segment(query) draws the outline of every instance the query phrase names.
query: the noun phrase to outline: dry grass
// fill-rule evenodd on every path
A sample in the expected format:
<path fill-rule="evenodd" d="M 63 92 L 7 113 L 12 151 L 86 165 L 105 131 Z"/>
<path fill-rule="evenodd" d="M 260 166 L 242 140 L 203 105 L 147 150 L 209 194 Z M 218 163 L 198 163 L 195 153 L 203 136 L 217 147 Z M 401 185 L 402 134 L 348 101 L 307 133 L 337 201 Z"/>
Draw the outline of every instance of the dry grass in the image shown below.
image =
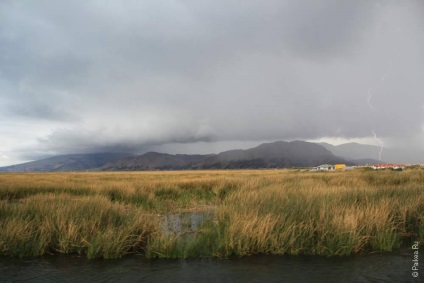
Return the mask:
<path fill-rule="evenodd" d="M 0 227 L 0 250 L 2 254 L 15 256 L 38 255 L 57 252 L 62 253 L 84 253 L 90 258 L 100 257 L 109 258 L 118 257 L 133 250 L 138 250 L 147 240 L 147 236 L 149 232 L 156 230 L 157 222 L 154 215 L 127 205 L 111 202 L 103 196 L 88 196 L 76 197 L 64 194 L 57 195 L 49 193 L 30 196 L 17 202 L 0 201 L 0 210 L 1 220 Z"/>
<path fill-rule="evenodd" d="M 147 256 L 172 257 L 248 255 L 257 253 L 343 255 L 367 251 L 392 251 L 417 239 L 422 241 L 424 233 L 424 170 L 416 169 L 399 172 L 358 170 L 343 172 L 316 172 L 284 170 L 196 171 L 157 172 L 67 173 L 0 173 L 0 254 L 16 256 L 37 255 L 48 253 L 85 253 L 89 258 L 102 257 L 109 258 L 118 257 L 130 252 L 144 252 Z M 214 214 L 193 236 L 184 238 L 180 234 L 164 233 L 161 229 L 161 216 L 167 213 L 209 210 L 213 208 Z"/>

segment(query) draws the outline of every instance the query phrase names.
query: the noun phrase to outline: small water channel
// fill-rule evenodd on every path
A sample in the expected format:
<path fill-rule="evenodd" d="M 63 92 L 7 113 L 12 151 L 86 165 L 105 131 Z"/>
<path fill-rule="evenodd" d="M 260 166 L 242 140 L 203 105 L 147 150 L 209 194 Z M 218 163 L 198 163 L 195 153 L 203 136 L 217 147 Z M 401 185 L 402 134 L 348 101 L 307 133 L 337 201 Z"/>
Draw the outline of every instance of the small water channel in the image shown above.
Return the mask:
<path fill-rule="evenodd" d="M 164 216 L 162 226 L 162 230 L 165 234 L 169 234 L 173 233 L 178 234 L 194 234 L 203 223 L 211 217 L 213 212 L 188 212 L 185 213 L 168 214 Z"/>
<path fill-rule="evenodd" d="M 312 256 L 255 256 L 239 258 L 219 259 L 180 259 L 166 260 L 162 259 L 148 260 L 141 256 L 130 256 L 116 260 L 88 260 L 82 256 L 70 256 L 58 255 L 24 259 L 8 258 L 0 258 L 0 282 L 162 282 L 345 282 L 423 282 L 418 278 L 413 278 L 411 274 L 411 267 L 412 253 L 408 252 L 385 255 L 378 254 L 337 258 L 328 258 Z"/>

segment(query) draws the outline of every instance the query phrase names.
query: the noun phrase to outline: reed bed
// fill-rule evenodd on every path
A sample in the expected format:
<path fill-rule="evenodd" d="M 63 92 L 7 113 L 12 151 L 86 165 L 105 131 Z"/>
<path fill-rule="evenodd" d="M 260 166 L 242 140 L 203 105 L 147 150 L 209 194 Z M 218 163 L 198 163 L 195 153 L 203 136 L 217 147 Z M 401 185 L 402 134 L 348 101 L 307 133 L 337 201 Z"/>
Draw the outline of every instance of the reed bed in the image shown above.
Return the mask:
<path fill-rule="evenodd" d="M 140 252 L 149 257 L 222 257 L 258 254 L 308 254 L 334 256 L 371 252 L 387 252 L 394 251 L 417 240 L 423 245 L 424 225 L 424 170 L 418 168 L 399 172 L 390 170 L 378 171 L 357 170 L 341 172 L 310 172 L 306 170 L 273 170 L 134 172 L 35 173 L 0 173 L 0 254 L 12 256 L 32 256 L 50 253 L 75 253 L 84 254 L 89 258 L 116 258 L 129 253 Z M 161 224 L 165 215 L 204 211 L 208 216 L 201 226 L 189 233 L 164 231 Z"/>

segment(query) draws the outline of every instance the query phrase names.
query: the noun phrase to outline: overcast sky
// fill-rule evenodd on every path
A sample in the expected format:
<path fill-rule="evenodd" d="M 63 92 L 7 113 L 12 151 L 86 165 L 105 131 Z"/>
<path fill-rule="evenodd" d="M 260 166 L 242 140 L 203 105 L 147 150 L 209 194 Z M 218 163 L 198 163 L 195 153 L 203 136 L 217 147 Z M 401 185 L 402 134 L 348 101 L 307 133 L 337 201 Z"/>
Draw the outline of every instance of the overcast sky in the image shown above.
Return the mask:
<path fill-rule="evenodd" d="M 332 142 L 358 141 L 379 145 L 372 132 L 389 147 L 424 150 L 424 1 L 376 1 L 224 0 L 205 1 L 199 0 L 88 1 L 0 0 L 0 166 L 13 164 L 59 154 L 115 151 L 141 153 L 151 150 L 174 153 L 209 153 L 231 148 L 246 148 L 265 141 L 286 140 L 322 140 Z"/>

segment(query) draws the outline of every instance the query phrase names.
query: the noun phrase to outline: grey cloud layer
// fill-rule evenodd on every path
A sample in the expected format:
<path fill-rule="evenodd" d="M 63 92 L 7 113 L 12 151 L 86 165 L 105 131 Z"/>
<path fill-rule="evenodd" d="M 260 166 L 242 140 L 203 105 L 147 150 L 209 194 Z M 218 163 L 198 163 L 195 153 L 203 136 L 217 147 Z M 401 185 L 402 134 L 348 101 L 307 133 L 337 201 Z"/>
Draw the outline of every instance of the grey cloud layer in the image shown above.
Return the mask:
<path fill-rule="evenodd" d="M 59 121 L 60 125 L 52 127 L 50 135 L 36 136 L 32 151 L 61 153 L 112 150 L 141 151 L 146 148 L 163 144 L 237 140 L 246 141 L 281 139 L 308 139 L 324 137 L 338 137 L 353 138 L 370 136 L 372 128 L 381 136 L 394 141 L 422 135 L 423 105 L 421 80 L 424 74 L 424 42 L 422 4 L 418 1 L 233 1 L 19 1 L 4 1 L 0 3 L 0 116 L 6 120 L 22 119 Z M 369 88 L 371 92 L 373 109 L 367 103 Z"/>

